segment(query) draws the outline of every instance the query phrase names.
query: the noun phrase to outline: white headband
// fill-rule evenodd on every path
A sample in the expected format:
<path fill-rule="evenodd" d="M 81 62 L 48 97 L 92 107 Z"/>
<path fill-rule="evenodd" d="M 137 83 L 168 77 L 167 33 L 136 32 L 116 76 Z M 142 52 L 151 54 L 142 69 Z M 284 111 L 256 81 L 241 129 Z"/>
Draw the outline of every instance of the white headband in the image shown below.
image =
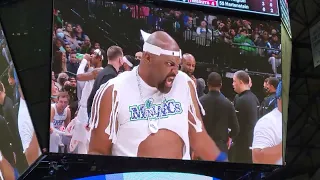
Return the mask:
<path fill-rule="evenodd" d="M 132 68 L 133 66 L 133 64 L 125 57 L 123 57 L 123 61 L 130 67 Z"/>
<path fill-rule="evenodd" d="M 144 42 L 143 49 L 143 51 L 147 52 L 160 56 L 161 54 L 165 55 L 174 56 L 182 58 L 182 54 L 181 49 L 178 51 L 165 50 L 157 46 L 151 44 L 147 42 Z"/>
<path fill-rule="evenodd" d="M 94 53 L 99 56 L 101 56 L 101 59 L 104 60 L 104 58 L 100 49 L 96 49 L 95 51 L 94 49 Z"/>

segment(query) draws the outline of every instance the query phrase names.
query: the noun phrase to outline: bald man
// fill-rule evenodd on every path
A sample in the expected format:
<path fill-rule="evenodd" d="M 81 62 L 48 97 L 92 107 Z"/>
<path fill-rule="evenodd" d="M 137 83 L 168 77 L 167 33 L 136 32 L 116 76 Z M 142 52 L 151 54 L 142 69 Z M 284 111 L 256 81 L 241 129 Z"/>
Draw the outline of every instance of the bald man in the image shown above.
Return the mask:
<path fill-rule="evenodd" d="M 175 40 L 166 33 L 162 31 L 157 31 L 150 35 L 143 46 L 143 54 L 140 65 L 131 71 L 127 71 L 100 87 L 94 99 L 91 117 L 91 125 L 92 131 L 89 148 L 89 154 L 95 154 L 119 156 L 142 157 L 179 159 L 190 159 L 190 149 L 196 153 L 201 159 L 206 160 L 226 161 L 226 154 L 220 152 L 215 143 L 210 137 L 203 126 L 201 115 L 204 111 L 198 100 L 194 83 L 190 77 L 184 73 L 178 70 L 181 59 L 181 51 Z"/>
<path fill-rule="evenodd" d="M 195 70 L 196 62 L 196 61 L 193 55 L 188 53 L 184 53 L 186 54 L 183 54 L 181 64 L 181 71 L 185 72 L 195 83 L 197 90 L 197 95 L 200 97 L 204 94 L 205 86 L 202 85 L 201 80 L 196 79 L 194 75 L 193 75 Z"/>
<path fill-rule="evenodd" d="M 188 53 L 184 53 L 186 54 L 183 54 L 181 64 L 181 71 L 185 72 L 188 76 L 196 82 L 196 79 L 193 74 L 195 70 L 196 63 L 195 59 L 193 55 Z"/>

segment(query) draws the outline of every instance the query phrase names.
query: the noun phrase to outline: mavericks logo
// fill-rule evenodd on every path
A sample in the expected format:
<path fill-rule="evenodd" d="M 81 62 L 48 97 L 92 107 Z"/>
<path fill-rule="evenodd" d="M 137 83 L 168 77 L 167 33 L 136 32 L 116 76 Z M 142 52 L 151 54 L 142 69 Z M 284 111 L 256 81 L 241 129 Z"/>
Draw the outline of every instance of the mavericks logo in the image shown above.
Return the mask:
<path fill-rule="evenodd" d="M 184 111 L 183 110 L 180 102 L 176 102 L 174 99 L 166 100 L 162 103 L 157 104 L 153 104 L 153 99 L 148 99 L 145 103 L 145 104 L 138 105 L 134 105 L 129 107 L 130 115 L 130 120 L 132 121 L 143 120 L 147 120 L 149 117 L 149 120 L 155 120 L 167 118 L 173 115 L 180 114 Z"/>

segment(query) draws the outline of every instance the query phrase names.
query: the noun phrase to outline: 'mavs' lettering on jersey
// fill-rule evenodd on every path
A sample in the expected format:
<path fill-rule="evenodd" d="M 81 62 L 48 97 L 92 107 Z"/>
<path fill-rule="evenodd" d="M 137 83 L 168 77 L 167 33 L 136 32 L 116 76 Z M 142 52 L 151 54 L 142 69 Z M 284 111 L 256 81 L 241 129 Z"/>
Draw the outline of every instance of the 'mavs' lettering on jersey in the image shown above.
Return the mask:
<path fill-rule="evenodd" d="M 64 120 L 55 120 L 53 121 L 54 127 L 62 126 L 64 122 Z"/>
<path fill-rule="evenodd" d="M 130 120 L 132 121 L 143 120 L 147 120 L 149 116 L 149 120 L 154 120 L 167 118 L 170 116 L 176 115 L 177 114 L 181 114 L 183 111 L 182 107 L 180 102 L 176 102 L 175 100 L 171 99 L 158 104 L 148 104 L 151 102 L 147 100 L 145 104 L 135 105 L 129 107 L 130 115 Z M 148 107 L 148 108 L 145 107 L 149 106 Z"/>

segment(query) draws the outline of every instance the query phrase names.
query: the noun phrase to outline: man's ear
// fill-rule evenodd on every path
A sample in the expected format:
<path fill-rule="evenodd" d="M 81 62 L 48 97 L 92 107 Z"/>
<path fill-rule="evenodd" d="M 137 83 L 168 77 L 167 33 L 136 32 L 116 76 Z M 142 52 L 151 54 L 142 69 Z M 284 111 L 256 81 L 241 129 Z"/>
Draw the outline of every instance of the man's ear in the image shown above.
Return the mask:
<path fill-rule="evenodd" d="M 148 52 L 143 52 L 142 59 L 146 60 L 149 64 L 151 61 L 151 57 L 152 55 Z"/>

